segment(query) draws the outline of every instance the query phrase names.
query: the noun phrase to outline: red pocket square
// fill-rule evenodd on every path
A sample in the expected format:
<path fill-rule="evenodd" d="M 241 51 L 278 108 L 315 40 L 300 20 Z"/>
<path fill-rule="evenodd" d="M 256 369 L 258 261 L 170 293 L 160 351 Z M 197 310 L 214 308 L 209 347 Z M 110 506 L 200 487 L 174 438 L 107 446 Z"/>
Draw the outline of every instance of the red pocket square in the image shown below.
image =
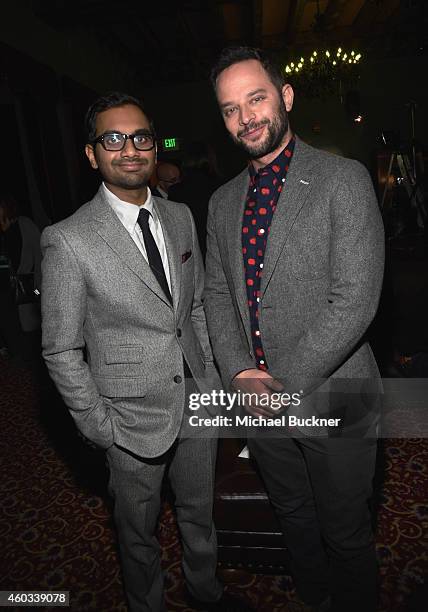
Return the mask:
<path fill-rule="evenodd" d="M 192 253 L 191 249 L 190 251 L 185 252 L 181 257 L 182 263 L 183 264 L 191 257 Z"/>

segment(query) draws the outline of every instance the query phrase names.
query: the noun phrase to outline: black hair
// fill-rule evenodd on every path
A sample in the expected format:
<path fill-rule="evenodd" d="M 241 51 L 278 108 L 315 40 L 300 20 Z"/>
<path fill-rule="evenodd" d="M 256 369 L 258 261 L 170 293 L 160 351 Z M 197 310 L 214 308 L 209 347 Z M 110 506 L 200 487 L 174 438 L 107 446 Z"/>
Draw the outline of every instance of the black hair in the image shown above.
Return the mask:
<path fill-rule="evenodd" d="M 93 143 L 96 137 L 96 119 L 98 114 L 109 109 L 120 107 L 127 105 L 133 105 L 137 107 L 145 114 L 149 121 L 151 133 L 155 134 L 154 127 L 150 117 L 148 117 L 141 101 L 133 96 L 118 91 L 114 91 L 108 93 L 105 95 L 98 98 L 89 108 L 85 117 L 85 126 L 87 142 L 89 143 Z"/>
<path fill-rule="evenodd" d="M 231 46 L 223 49 L 215 64 L 212 69 L 210 74 L 211 82 L 215 91 L 218 77 L 225 69 L 239 62 L 250 60 L 258 60 L 280 94 L 283 87 L 286 83 L 285 76 L 283 72 L 271 56 L 267 54 L 264 50 L 258 48 L 243 46 Z"/>
<path fill-rule="evenodd" d="M 19 216 L 20 212 L 20 207 L 18 202 L 16 198 L 12 193 L 8 192 L 4 192 L 0 194 L 0 206 L 4 211 L 6 217 L 10 220 L 14 220 Z"/>

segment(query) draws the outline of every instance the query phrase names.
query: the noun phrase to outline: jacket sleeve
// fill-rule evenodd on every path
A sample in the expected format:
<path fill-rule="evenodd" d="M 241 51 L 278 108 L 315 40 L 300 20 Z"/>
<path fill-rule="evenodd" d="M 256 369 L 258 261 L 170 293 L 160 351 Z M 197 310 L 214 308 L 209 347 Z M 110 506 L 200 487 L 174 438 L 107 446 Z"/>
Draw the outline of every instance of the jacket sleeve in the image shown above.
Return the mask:
<path fill-rule="evenodd" d="M 216 227 L 216 217 L 219 193 L 215 193 L 211 199 L 209 207 L 207 227 L 207 245 L 206 276 L 204 301 L 209 332 L 215 357 L 218 363 L 224 385 L 228 388 L 235 375 L 241 371 L 256 367 L 255 362 L 251 356 L 248 348 L 242 340 L 239 324 L 230 289 L 223 266 L 218 239 L 218 231 Z"/>
<path fill-rule="evenodd" d="M 42 351 L 49 373 L 82 434 L 97 445 L 106 448 L 113 444 L 112 430 L 107 407 L 99 393 L 84 357 L 85 344 L 83 332 L 86 321 L 86 289 L 85 280 L 75 253 L 61 230 L 56 227 L 49 227 L 44 230 L 41 240 L 42 254 L 42 288 L 41 295 L 42 317 Z"/>
<path fill-rule="evenodd" d="M 200 250 L 195 224 L 190 210 L 186 207 L 189 216 L 192 229 L 192 236 L 194 263 L 194 292 L 191 316 L 192 323 L 203 352 L 203 359 L 206 364 L 213 364 L 213 356 L 208 334 L 206 318 L 202 301 L 202 297 L 204 286 L 204 269 L 202 256 Z"/>

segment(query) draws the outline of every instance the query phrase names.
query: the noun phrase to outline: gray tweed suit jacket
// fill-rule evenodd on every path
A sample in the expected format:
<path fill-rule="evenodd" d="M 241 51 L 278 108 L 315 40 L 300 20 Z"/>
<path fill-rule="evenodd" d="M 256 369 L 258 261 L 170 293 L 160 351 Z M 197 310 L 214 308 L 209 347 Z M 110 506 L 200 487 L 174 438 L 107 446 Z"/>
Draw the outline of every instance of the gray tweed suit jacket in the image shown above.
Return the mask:
<path fill-rule="evenodd" d="M 50 373 L 81 432 L 90 440 L 105 449 L 116 443 L 143 457 L 157 457 L 169 448 L 179 433 L 185 401 L 183 354 L 199 387 L 203 392 L 216 378 L 201 298 L 203 287 L 203 267 L 194 224 L 190 211 L 185 205 L 154 197 L 154 205 L 163 229 L 171 275 L 173 307 L 168 301 L 144 258 L 100 191 L 95 197 L 67 219 L 45 229 L 42 236 L 42 287 L 43 355 Z"/>
<path fill-rule="evenodd" d="M 371 180 L 365 168 L 358 162 L 322 152 L 297 139 L 285 186 L 280 196 L 270 230 L 262 274 L 259 316 L 260 331 L 270 373 L 284 382 L 286 390 L 296 391 L 333 376 L 343 378 L 372 378 L 380 376 L 370 348 L 362 339 L 376 311 L 383 277 L 384 245 L 383 226 Z M 209 209 L 205 305 L 210 336 L 223 380 L 227 386 L 238 371 L 255 367 L 246 292 L 241 241 L 242 220 L 249 180 L 246 168 L 242 173 L 219 189 L 212 197 Z"/>

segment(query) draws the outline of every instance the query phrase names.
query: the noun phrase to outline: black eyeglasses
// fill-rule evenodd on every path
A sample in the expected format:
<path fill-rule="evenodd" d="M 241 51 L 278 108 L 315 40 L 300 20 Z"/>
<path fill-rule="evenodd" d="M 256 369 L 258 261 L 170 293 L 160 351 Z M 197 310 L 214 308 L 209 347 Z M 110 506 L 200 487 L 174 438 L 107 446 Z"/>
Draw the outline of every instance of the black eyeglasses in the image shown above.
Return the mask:
<path fill-rule="evenodd" d="M 133 134 L 126 134 L 115 132 L 108 132 L 101 135 L 92 141 L 95 146 L 99 142 L 106 151 L 121 151 L 125 146 L 126 142 L 128 139 L 132 140 L 135 149 L 142 151 L 147 151 L 152 150 L 155 146 L 156 140 L 154 134 L 146 131 L 140 131 Z"/>

